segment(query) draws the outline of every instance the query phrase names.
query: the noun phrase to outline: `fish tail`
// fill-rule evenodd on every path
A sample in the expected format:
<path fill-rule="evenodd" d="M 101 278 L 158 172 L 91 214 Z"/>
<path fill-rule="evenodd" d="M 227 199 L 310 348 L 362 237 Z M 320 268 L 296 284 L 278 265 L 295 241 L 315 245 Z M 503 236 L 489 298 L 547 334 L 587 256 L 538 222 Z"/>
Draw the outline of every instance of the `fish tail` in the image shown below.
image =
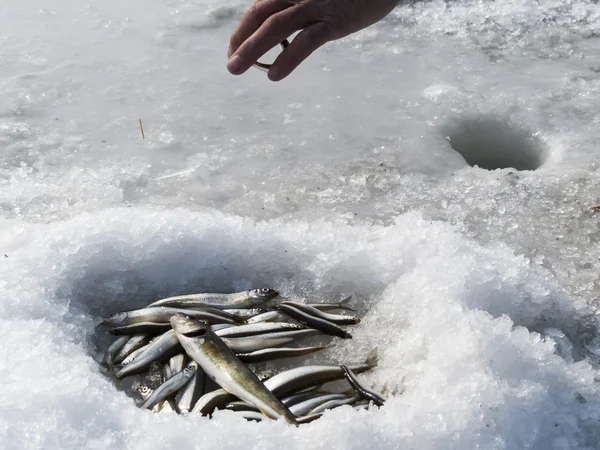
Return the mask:
<path fill-rule="evenodd" d="M 357 312 L 356 310 L 349 306 L 348 307 L 348 303 L 352 300 L 353 296 L 354 295 L 350 295 L 339 302 L 338 305 L 340 309 L 348 310 L 353 312 Z"/>
<path fill-rule="evenodd" d="M 365 364 L 372 368 L 376 367 L 378 365 L 379 359 L 377 347 L 375 347 L 370 351 L 365 360 Z"/>

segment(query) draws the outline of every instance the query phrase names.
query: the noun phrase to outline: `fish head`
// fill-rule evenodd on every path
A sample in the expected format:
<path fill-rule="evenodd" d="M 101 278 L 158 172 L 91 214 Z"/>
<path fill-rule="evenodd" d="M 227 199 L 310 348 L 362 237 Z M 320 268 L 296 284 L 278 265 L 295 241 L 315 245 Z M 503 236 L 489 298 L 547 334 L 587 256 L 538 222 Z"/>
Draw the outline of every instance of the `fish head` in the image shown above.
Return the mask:
<path fill-rule="evenodd" d="M 210 332 L 210 326 L 205 322 L 196 320 L 190 317 L 180 313 L 171 316 L 170 323 L 177 334 L 189 337 L 200 337 L 204 336 Z"/>
<path fill-rule="evenodd" d="M 140 395 L 144 400 L 148 398 L 154 391 L 153 389 L 146 385 L 142 385 L 137 388 L 137 390 Z"/>
<path fill-rule="evenodd" d="M 266 370 L 257 375 L 260 380 L 264 382 L 265 381 L 271 378 L 275 375 L 275 372 L 272 370 Z"/>
<path fill-rule="evenodd" d="M 107 318 L 103 319 L 103 323 L 115 326 L 122 324 L 127 320 L 128 316 L 127 312 L 120 312 L 114 314 Z"/>
<path fill-rule="evenodd" d="M 250 292 L 250 297 L 255 300 L 258 301 L 263 301 L 272 299 L 278 296 L 279 294 L 278 292 L 272 289 L 266 288 L 262 288 L 258 289 L 255 289 L 251 291 Z"/>
<path fill-rule="evenodd" d="M 191 361 L 183 370 L 187 376 L 191 376 L 196 372 L 198 367 L 198 363 L 195 361 Z"/>

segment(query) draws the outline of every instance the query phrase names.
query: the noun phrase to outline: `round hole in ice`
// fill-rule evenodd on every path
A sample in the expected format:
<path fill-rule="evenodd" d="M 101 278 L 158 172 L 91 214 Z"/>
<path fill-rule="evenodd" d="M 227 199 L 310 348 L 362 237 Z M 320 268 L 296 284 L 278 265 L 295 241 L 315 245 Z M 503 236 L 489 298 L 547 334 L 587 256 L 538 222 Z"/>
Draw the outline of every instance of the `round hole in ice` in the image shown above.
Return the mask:
<path fill-rule="evenodd" d="M 545 144 L 530 130 L 520 125 L 515 125 L 508 121 L 489 116 L 464 118 L 458 122 L 446 127 L 444 133 L 453 149 L 461 155 L 469 165 L 489 170 L 512 168 L 519 170 L 536 170 L 544 163 L 546 152 Z"/>

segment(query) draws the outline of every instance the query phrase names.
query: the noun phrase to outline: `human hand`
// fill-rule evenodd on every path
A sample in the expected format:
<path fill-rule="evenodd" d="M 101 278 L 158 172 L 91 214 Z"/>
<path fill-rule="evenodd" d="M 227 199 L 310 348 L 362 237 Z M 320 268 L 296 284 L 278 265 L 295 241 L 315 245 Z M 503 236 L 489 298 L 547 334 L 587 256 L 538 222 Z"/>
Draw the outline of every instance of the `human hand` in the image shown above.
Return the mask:
<path fill-rule="evenodd" d="M 268 72 L 269 80 L 278 81 L 287 76 L 314 51 L 329 41 L 339 39 L 376 23 L 392 11 L 400 0 L 256 0 L 254 4 L 245 14 L 230 39 L 227 68 L 233 74 L 238 75 L 243 73 L 268 51 L 282 42 L 298 30 L 302 30 L 287 47 L 279 55 Z"/>

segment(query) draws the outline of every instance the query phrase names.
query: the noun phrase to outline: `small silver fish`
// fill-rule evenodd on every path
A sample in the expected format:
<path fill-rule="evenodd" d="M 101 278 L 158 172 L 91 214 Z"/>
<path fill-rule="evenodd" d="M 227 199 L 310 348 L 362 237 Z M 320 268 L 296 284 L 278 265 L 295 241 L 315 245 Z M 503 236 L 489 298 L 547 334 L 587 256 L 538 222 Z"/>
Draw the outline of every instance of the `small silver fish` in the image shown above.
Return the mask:
<path fill-rule="evenodd" d="M 200 293 L 169 297 L 154 302 L 147 307 L 167 306 L 184 308 L 205 307 L 210 307 L 218 309 L 238 309 L 251 308 L 261 304 L 278 296 L 278 292 L 272 289 L 266 288 L 256 289 L 234 293 Z"/>
<path fill-rule="evenodd" d="M 246 320 L 246 323 L 251 324 L 251 323 L 268 322 L 285 322 L 290 318 L 284 314 L 279 311 L 269 311 L 254 316 Z"/>
<path fill-rule="evenodd" d="M 143 385 L 136 388 L 141 397 L 144 402 L 151 396 L 155 389 L 151 389 L 149 386 Z M 152 409 L 153 412 L 173 412 L 173 410 L 168 402 L 162 401 L 155 405 Z"/>
<path fill-rule="evenodd" d="M 194 318 L 212 323 L 237 323 L 241 319 L 237 319 L 234 315 L 215 308 L 204 308 L 201 310 L 191 310 L 169 307 L 160 307 L 145 308 L 117 313 L 107 318 L 103 318 L 103 324 L 111 326 L 116 326 L 123 327 L 140 323 L 161 323 L 168 324 L 172 316 L 178 313 L 182 313 L 186 315 Z"/>
<path fill-rule="evenodd" d="M 221 388 L 204 394 L 197 402 L 193 408 L 191 413 L 199 413 L 206 416 L 211 414 L 216 408 L 223 407 L 229 403 L 236 400 L 236 397 L 225 390 Z M 258 375 L 259 380 L 263 382 L 275 375 L 272 371 L 266 371 Z"/>
<path fill-rule="evenodd" d="M 276 375 L 265 382 L 265 386 L 277 396 L 282 397 L 315 385 L 343 379 L 345 375 L 344 371 L 339 365 L 316 365 L 314 366 L 302 366 L 287 370 Z M 355 373 L 362 373 L 373 368 L 377 365 L 377 353 L 375 348 L 369 354 L 364 364 L 351 369 Z"/>
<path fill-rule="evenodd" d="M 190 381 L 183 386 L 180 390 L 177 397 L 177 406 L 181 414 L 189 413 L 199 398 L 203 395 L 205 387 L 205 375 L 202 369 L 199 366 L 196 372 Z"/>
<path fill-rule="evenodd" d="M 215 334 L 222 338 L 226 337 L 230 338 L 237 337 L 244 337 L 269 333 L 305 329 L 305 327 L 300 325 L 285 322 L 281 323 L 275 322 L 267 322 L 263 323 L 259 323 L 247 324 L 215 331 Z"/>
<path fill-rule="evenodd" d="M 296 420 L 287 407 L 280 402 L 245 364 L 241 362 L 220 338 L 210 330 L 209 326 L 194 320 L 181 314 L 177 314 L 171 318 L 171 323 L 182 346 L 188 355 L 202 367 L 206 375 L 226 390 L 239 398 L 248 402 L 257 407 L 269 418 L 276 419 L 282 417 L 292 424 L 296 424 Z"/>
<path fill-rule="evenodd" d="M 278 306 L 279 309 L 294 319 L 310 327 L 321 331 L 326 334 L 340 337 L 346 339 L 352 338 L 352 336 L 345 330 L 327 320 L 314 316 L 288 304 L 280 303 Z"/>
<path fill-rule="evenodd" d="M 131 353 L 125 358 L 123 360 L 120 364 L 121 367 L 129 364 L 133 361 L 139 356 L 146 350 L 148 349 L 149 344 L 147 344 L 134 351 Z"/>
<path fill-rule="evenodd" d="M 224 389 L 221 388 L 204 394 L 196 403 L 192 410 L 192 414 L 198 413 L 204 415 L 210 415 L 217 408 L 225 405 L 232 401 L 236 400 L 235 396 Z"/>
<path fill-rule="evenodd" d="M 122 336 L 110 345 L 105 356 L 104 360 L 106 365 L 110 368 L 112 368 L 114 359 L 125 345 L 126 345 L 130 338 L 129 336 Z"/>
<path fill-rule="evenodd" d="M 193 361 L 184 368 L 184 369 L 175 374 L 166 381 L 154 391 L 150 397 L 146 400 L 142 406 L 142 408 L 151 409 L 157 404 L 165 399 L 177 391 L 189 381 L 196 372 L 198 367 L 197 362 Z"/>
<path fill-rule="evenodd" d="M 134 353 L 141 352 L 125 365 L 122 364 L 114 373 L 117 378 L 122 378 L 128 375 L 132 375 L 141 371 L 148 367 L 152 362 L 169 357 L 180 348 L 179 340 L 174 330 L 169 330 L 151 343 Z"/>
<path fill-rule="evenodd" d="M 250 336 L 239 338 L 221 338 L 230 349 L 236 353 L 248 353 L 287 344 L 298 340 L 323 334 L 321 331 L 312 329 L 303 329 L 299 330 L 294 330 Z"/>
<path fill-rule="evenodd" d="M 134 335 L 130 336 L 122 336 L 125 338 L 130 338 L 127 342 L 114 358 L 113 361 L 114 364 L 120 364 L 126 358 L 135 351 L 144 346 L 150 341 L 150 335 Z"/>
<path fill-rule="evenodd" d="M 268 73 L 272 65 L 271 64 L 263 63 L 259 61 L 256 61 L 252 66 L 264 72 Z M 284 40 L 280 42 L 280 47 L 281 45 L 282 50 L 284 50 L 289 46 L 289 42 L 286 38 Z"/>
<path fill-rule="evenodd" d="M 343 369 L 346 378 L 354 389 L 360 396 L 369 401 L 373 401 L 374 404 L 380 407 L 385 403 L 385 398 L 381 395 L 377 393 L 373 390 L 368 388 L 363 384 L 358 379 L 356 375 L 351 369 L 344 365 L 339 366 Z"/>
<path fill-rule="evenodd" d="M 313 316 L 326 320 L 334 324 L 339 325 L 352 325 L 360 323 L 360 318 L 352 316 L 348 316 L 328 313 L 321 311 L 317 308 L 313 307 L 309 305 L 297 302 L 286 301 L 284 302 L 280 302 L 280 305 L 288 305 L 293 307 Z"/>
<path fill-rule="evenodd" d="M 274 359 L 287 358 L 301 356 L 310 354 L 328 348 L 325 346 L 316 346 L 312 347 L 302 347 L 270 348 L 259 350 L 249 353 L 238 353 L 237 356 L 246 363 L 255 363 L 276 360 Z"/>

